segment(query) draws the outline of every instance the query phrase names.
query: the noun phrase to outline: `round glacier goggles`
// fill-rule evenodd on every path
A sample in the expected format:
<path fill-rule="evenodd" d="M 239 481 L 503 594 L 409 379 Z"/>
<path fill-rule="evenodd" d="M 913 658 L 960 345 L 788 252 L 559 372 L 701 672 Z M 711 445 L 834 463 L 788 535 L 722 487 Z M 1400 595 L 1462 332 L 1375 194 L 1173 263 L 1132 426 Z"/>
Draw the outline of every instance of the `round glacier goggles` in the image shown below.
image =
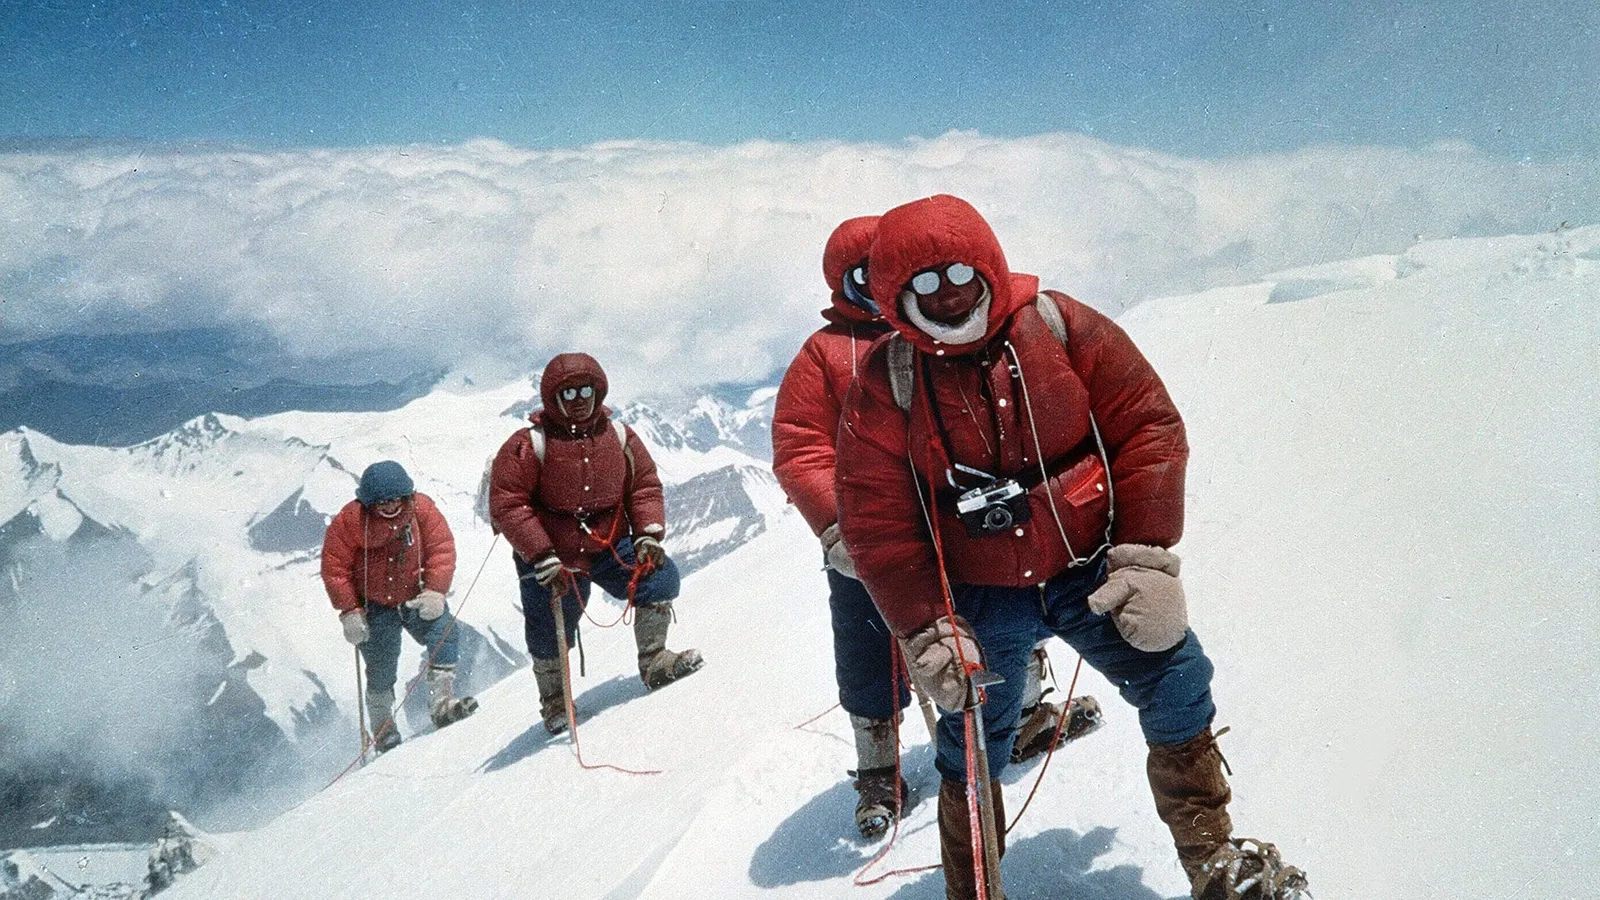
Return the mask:
<path fill-rule="evenodd" d="M 880 309 L 867 293 L 868 289 L 867 274 L 867 262 L 862 262 L 847 271 L 842 281 L 842 291 L 847 301 L 854 305 L 867 311 L 874 315 L 880 315 Z"/>
<path fill-rule="evenodd" d="M 938 292 L 945 281 L 954 286 L 960 287 L 969 284 L 977 274 L 972 266 L 957 262 L 942 267 L 942 277 L 940 267 L 922 271 L 913 276 L 909 283 L 913 291 L 920 296 L 930 296 Z"/>
<path fill-rule="evenodd" d="M 587 399 L 594 397 L 594 387 L 591 385 L 584 385 L 580 387 L 569 387 L 561 389 L 558 396 L 563 400 L 569 402 L 576 400 L 580 397 Z"/>

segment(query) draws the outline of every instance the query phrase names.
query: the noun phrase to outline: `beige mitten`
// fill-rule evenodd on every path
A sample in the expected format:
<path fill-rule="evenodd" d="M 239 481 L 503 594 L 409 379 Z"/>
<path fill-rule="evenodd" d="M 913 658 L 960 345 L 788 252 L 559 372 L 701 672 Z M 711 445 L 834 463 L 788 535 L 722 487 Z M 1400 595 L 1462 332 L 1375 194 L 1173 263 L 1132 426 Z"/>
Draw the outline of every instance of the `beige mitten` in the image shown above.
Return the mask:
<path fill-rule="evenodd" d="M 663 547 L 654 537 L 647 535 L 638 535 L 633 538 L 633 545 L 637 562 L 648 564 L 651 568 L 657 568 L 665 564 L 667 557 Z"/>
<path fill-rule="evenodd" d="M 1109 572 L 1106 582 L 1090 595 L 1088 603 L 1092 612 L 1111 615 L 1120 634 L 1130 645 L 1144 652 L 1159 652 L 1175 646 L 1184 639 L 1188 628 L 1185 596 L 1179 576 L 1180 558 L 1168 550 L 1148 545 L 1122 544 L 1111 547 L 1107 559 Z"/>
<path fill-rule="evenodd" d="M 962 664 L 964 658 L 967 663 L 982 665 L 981 651 L 968 624 L 959 616 L 954 619 L 942 617 L 902 640 L 902 648 L 912 682 L 942 709 L 956 711 L 966 708 L 968 686 L 967 674 Z"/>
<path fill-rule="evenodd" d="M 421 591 L 418 596 L 402 604 L 417 611 L 420 619 L 424 621 L 432 621 L 438 619 L 445 611 L 445 597 L 443 593 L 429 589 Z"/>
<path fill-rule="evenodd" d="M 838 524 L 834 522 L 819 536 L 824 549 L 827 566 L 845 576 L 853 579 L 857 577 L 855 568 L 841 535 Z"/>
<path fill-rule="evenodd" d="M 345 639 L 353 645 L 360 645 L 368 639 L 369 633 L 364 611 L 360 609 L 354 609 L 341 614 L 340 621 Z"/>

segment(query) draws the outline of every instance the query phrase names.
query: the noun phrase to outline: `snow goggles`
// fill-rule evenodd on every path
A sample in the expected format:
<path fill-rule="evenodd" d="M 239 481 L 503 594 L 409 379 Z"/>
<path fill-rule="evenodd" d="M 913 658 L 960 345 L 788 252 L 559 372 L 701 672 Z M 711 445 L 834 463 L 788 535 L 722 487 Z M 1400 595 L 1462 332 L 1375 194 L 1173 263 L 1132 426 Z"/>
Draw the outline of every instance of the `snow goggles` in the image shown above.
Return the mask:
<path fill-rule="evenodd" d="M 594 396 L 594 387 L 591 385 L 584 385 L 580 387 L 568 387 L 561 390 L 558 395 L 562 400 L 570 402 L 580 397 L 587 399 Z"/>
<path fill-rule="evenodd" d="M 862 262 L 847 271 L 842 281 L 842 291 L 847 301 L 856 306 L 865 310 L 874 315 L 880 315 L 880 309 L 867 293 L 867 262 Z"/>
<path fill-rule="evenodd" d="M 930 296 L 938 292 L 943 282 L 947 280 L 953 286 L 963 286 L 971 282 L 976 274 L 975 269 L 967 264 L 956 262 L 943 267 L 943 276 L 938 268 L 921 271 L 912 277 L 909 283 L 913 291 L 920 296 Z"/>

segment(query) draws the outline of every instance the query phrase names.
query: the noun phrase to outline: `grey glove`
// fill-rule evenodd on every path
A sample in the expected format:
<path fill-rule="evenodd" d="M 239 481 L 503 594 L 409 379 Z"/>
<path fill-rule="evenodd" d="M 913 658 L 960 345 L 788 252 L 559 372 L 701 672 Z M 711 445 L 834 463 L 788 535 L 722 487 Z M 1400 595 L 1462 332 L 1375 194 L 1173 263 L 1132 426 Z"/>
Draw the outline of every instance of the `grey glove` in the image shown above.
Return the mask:
<path fill-rule="evenodd" d="M 857 578 L 856 571 L 840 532 L 838 524 L 834 522 L 819 536 L 825 552 L 826 565 L 840 574 L 853 579 Z"/>
<path fill-rule="evenodd" d="M 437 619 L 445 612 L 445 594 L 429 589 L 423 591 L 416 597 L 403 603 L 407 607 L 417 611 L 420 619 L 424 621 L 432 621 Z"/>
<path fill-rule="evenodd" d="M 959 616 L 954 619 L 942 617 L 902 640 L 902 652 L 908 664 L 910 677 L 916 686 L 942 709 L 956 711 L 966 708 L 968 679 L 962 660 L 974 665 L 982 665 L 982 655 L 969 624 Z"/>
<path fill-rule="evenodd" d="M 341 614 L 340 621 L 345 638 L 350 644 L 359 646 L 369 638 L 369 632 L 364 611 L 360 609 L 355 609 Z"/>
<path fill-rule="evenodd" d="M 1188 628 L 1185 596 L 1179 576 L 1180 558 L 1164 548 L 1145 545 L 1123 544 L 1111 547 L 1107 558 L 1109 574 L 1105 583 L 1089 596 L 1088 603 L 1092 612 L 1111 615 L 1120 634 L 1132 647 L 1145 652 L 1157 652 L 1169 649 L 1184 640 Z"/>
<path fill-rule="evenodd" d="M 667 556 L 661 544 L 654 537 L 647 535 L 638 535 L 633 538 L 633 544 L 636 560 L 641 563 L 647 564 L 652 568 L 660 567 L 666 562 Z"/>
<path fill-rule="evenodd" d="M 558 557 L 553 553 L 549 553 L 532 563 L 535 580 L 542 586 L 548 590 L 553 590 L 560 580 L 565 569 Z"/>

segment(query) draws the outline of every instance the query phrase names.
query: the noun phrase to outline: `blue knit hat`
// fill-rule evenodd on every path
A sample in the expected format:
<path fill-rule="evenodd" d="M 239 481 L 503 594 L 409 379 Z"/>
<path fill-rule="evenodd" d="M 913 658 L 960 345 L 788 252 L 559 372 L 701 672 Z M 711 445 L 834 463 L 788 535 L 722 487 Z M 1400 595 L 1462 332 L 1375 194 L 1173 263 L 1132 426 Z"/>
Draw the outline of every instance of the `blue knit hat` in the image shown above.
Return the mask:
<path fill-rule="evenodd" d="M 411 478 L 399 463 L 391 460 L 385 460 L 369 465 L 362 475 L 356 493 L 357 500 L 364 506 L 371 506 L 381 502 L 408 497 L 414 493 L 414 485 Z"/>

